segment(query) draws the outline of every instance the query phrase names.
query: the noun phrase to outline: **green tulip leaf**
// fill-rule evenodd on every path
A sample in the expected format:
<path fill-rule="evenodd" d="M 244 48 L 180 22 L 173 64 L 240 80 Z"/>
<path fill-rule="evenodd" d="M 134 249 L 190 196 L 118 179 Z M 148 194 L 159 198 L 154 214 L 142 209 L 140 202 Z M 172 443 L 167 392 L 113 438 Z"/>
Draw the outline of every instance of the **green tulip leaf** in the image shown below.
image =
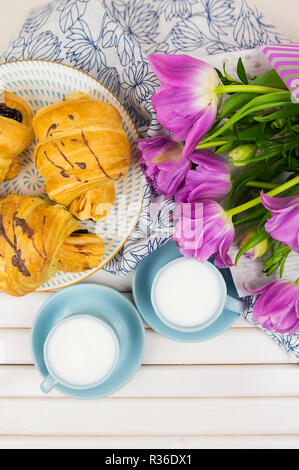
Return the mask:
<path fill-rule="evenodd" d="M 238 76 L 240 79 L 242 83 L 247 84 L 249 83 L 246 72 L 244 65 L 241 58 L 239 58 L 237 66 L 237 72 Z"/>

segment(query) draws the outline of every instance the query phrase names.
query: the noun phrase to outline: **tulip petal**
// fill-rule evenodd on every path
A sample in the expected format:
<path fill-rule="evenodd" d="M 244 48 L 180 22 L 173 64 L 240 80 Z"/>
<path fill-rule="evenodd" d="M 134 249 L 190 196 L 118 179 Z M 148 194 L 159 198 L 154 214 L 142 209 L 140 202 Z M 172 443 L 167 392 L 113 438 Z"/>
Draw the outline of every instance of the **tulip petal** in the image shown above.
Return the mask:
<path fill-rule="evenodd" d="M 298 331 L 299 325 L 298 311 L 299 303 L 299 286 L 295 283 L 283 279 L 281 280 L 276 280 L 251 292 L 260 294 L 253 307 L 253 320 L 269 330 L 274 330 L 282 333 Z"/>
<path fill-rule="evenodd" d="M 178 142 L 173 141 L 169 135 L 144 139 L 138 139 L 136 142 L 138 146 L 137 157 L 141 168 L 147 180 L 157 193 L 164 195 L 165 198 L 173 197 L 180 188 L 184 182 L 186 175 L 192 164 L 189 160 L 182 157 L 182 150 L 183 146 Z"/>
<path fill-rule="evenodd" d="M 165 198 L 169 198 L 173 196 L 184 181 L 186 173 L 192 164 L 187 160 L 181 159 L 181 162 L 177 164 L 173 164 L 173 162 L 165 162 L 169 164 L 159 165 L 162 167 L 157 177 L 156 182 L 159 192 L 165 196 Z"/>
<path fill-rule="evenodd" d="M 272 212 L 277 213 L 275 212 L 280 212 L 291 209 L 290 208 L 290 206 L 294 205 L 299 206 L 299 196 L 291 196 L 279 198 L 277 197 L 273 197 L 269 196 L 263 192 L 261 192 L 261 200 L 263 204 L 266 208 Z"/>
<path fill-rule="evenodd" d="M 299 252 L 299 207 L 295 207 L 295 208 L 287 212 L 285 211 L 280 214 L 273 215 L 271 219 L 267 221 L 265 225 L 265 229 L 273 238 L 282 242 L 288 245 L 294 252 Z"/>
<path fill-rule="evenodd" d="M 198 118 L 192 127 L 191 131 L 187 135 L 183 152 L 183 157 L 187 157 L 194 151 L 196 147 L 199 143 L 204 135 L 208 132 L 213 125 L 214 124 L 217 112 L 217 105 L 215 101 L 213 101 L 203 114 Z"/>
<path fill-rule="evenodd" d="M 271 218 L 265 223 L 265 230 L 275 239 L 280 241 L 284 244 L 286 244 L 294 251 L 298 253 L 299 251 L 299 195 L 279 198 L 275 197 L 271 197 L 261 192 L 261 201 L 266 208 L 271 211 Z"/>
<path fill-rule="evenodd" d="M 211 200 L 202 200 L 188 205 L 193 209 L 187 218 L 182 208 L 185 204 L 180 204 L 179 209 L 175 211 L 175 216 L 178 220 L 175 226 L 174 235 L 174 240 L 180 247 L 181 252 L 186 256 L 191 256 L 201 261 L 206 261 L 213 255 L 219 253 L 217 262 L 223 267 L 231 266 L 232 262 L 227 252 L 234 237 L 234 228 L 232 223 L 228 220 L 224 211 L 220 205 L 216 202 Z M 187 238 L 183 232 L 184 226 L 190 227 L 190 218 L 193 223 L 187 235 L 194 231 L 193 237 Z M 196 213 L 195 208 L 199 203 L 201 209 Z"/>
<path fill-rule="evenodd" d="M 211 199 L 218 200 L 227 195 L 231 188 L 230 175 L 230 171 L 229 166 L 224 158 L 215 154 L 211 151 L 207 150 L 195 150 L 189 157 L 190 160 L 195 168 L 189 170 L 186 175 L 185 181 L 182 187 L 175 196 L 176 202 L 195 202 L 204 199 Z"/>
<path fill-rule="evenodd" d="M 138 145 L 138 147 L 141 151 L 144 157 L 148 157 L 147 156 L 151 159 L 153 158 L 153 155 L 156 155 L 160 153 L 162 148 L 167 145 L 168 146 L 171 141 L 171 140 L 170 136 L 166 135 L 162 135 L 164 136 L 160 136 L 144 139 L 138 139 L 135 141 Z"/>
<path fill-rule="evenodd" d="M 197 166 L 196 170 L 200 172 L 203 170 L 208 171 L 210 173 L 214 173 L 213 178 L 219 176 L 219 179 L 223 179 L 223 178 L 221 173 L 225 173 L 230 174 L 229 166 L 226 160 L 222 156 L 218 155 L 213 152 L 209 150 L 196 150 L 190 155 L 189 159 Z"/>
<path fill-rule="evenodd" d="M 188 87 L 197 87 L 210 85 L 211 87 L 216 86 L 219 80 L 218 76 L 214 68 L 207 63 L 187 55 L 157 54 L 148 55 L 148 58 L 151 68 L 159 79 L 161 83 L 181 88 Z"/>
<path fill-rule="evenodd" d="M 213 199 L 219 200 L 226 196 L 229 192 L 231 188 L 231 184 L 223 181 L 207 181 L 203 182 L 199 180 L 195 187 L 196 178 L 193 174 L 192 178 L 194 186 L 194 189 L 190 191 L 188 198 L 188 202 L 193 202 L 198 200 L 202 198 Z M 190 180 L 188 180 L 188 173 L 186 179 L 186 184 L 188 185 Z M 191 173 L 196 173 L 195 171 Z"/>
<path fill-rule="evenodd" d="M 161 86 L 152 98 L 152 104 L 157 114 L 157 118 L 163 127 L 173 133 L 173 138 L 176 140 L 186 140 L 191 129 L 198 119 L 204 114 L 209 103 L 207 97 L 199 96 L 198 93 L 190 88 L 173 88 L 165 86 Z"/>
<path fill-rule="evenodd" d="M 233 266 L 233 264 L 232 260 L 228 254 L 228 251 L 233 241 L 234 237 L 234 232 L 228 232 L 227 236 L 223 239 L 219 247 L 219 250 L 217 255 L 214 261 L 215 265 L 219 267 L 220 268 L 224 268 Z"/>

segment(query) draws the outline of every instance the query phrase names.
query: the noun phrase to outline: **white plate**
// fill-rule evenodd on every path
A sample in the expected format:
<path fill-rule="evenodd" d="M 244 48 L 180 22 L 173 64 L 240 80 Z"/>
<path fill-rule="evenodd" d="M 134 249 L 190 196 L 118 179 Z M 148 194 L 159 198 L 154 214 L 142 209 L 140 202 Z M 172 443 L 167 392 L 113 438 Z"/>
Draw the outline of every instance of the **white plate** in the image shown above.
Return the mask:
<path fill-rule="evenodd" d="M 127 177 L 116 183 L 116 201 L 113 209 L 105 222 L 96 223 L 91 221 L 82 224 L 84 228 L 97 233 L 102 237 L 105 244 L 105 255 L 100 265 L 96 268 L 80 273 L 69 273 L 59 272 L 38 290 L 45 291 L 62 288 L 80 281 L 88 277 L 105 265 L 122 247 L 135 227 L 142 207 L 145 179 L 140 170 L 135 154 L 136 147 L 133 143 L 138 137 L 138 133 L 128 113 L 116 97 L 106 88 L 92 77 L 72 67 L 56 63 L 41 61 L 20 61 L 0 65 L 0 79 L 4 88 L 20 96 L 28 102 L 34 112 L 44 106 L 61 100 L 71 93 L 78 91 L 86 92 L 93 98 L 110 103 L 120 112 L 126 133 L 132 146 L 132 161 Z M 20 172 L 14 180 L 3 183 L 0 187 L 0 197 L 15 193 L 41 197 L 45 198 L 44 180 L 35 168 L 32 157 L 35 143 L 33 143 L 20 156 L 22 168 Z"/>

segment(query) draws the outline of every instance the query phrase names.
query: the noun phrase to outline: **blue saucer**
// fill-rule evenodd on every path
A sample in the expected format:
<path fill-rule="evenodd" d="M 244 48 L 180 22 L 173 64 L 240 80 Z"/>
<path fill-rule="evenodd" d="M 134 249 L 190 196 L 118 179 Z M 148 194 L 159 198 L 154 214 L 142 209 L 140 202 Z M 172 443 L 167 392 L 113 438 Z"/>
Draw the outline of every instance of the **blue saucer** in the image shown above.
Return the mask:
<path fill-rule="evenodd" d="M 155 331 L 173 340 L 183 342 L 199 342 L 208 340 L 219 335 L 229 328 L 235 321 L 238 318 L 239 314 L 225 309 L 215 322 L 202 330 L 194 332 L 184 332 L 176 330 L 164 324 L 155 313 L 151 301 L 151 288 L 154 277 L 158 270 L 168 262 L 181 256 L 179 249 L 174 242 L 170 242 L 154 252 L 139 263 L 135 271 L 133 281 L 133 295 L 135 303 L 141 315 L 146 323 Z M 239 298 L 229 269 L 219 269 L 225 280 L 228 294 L 235 298 Z"/>
<path fill-rule="evenodd" d="M 120 359 L 106 381 L 96 386 L 83 390 L 73 389 L 59 384 L 55 388 L 65 395 L 81 399 L 93 399 L 107 396 L 113 394 L 127 384 L 136 373 L 141 364 L 144 355 L 145 343 L 145 332 L 143 323 L 136 309 L 130 301 L 117 291 L 109 287 L 92 284 L 81 284 L 62 289 L 45 302 L 38 312 L 33 325 L 31 335 L 31 343 L 33 356 L 37 367 L 44 378 L 48 373 L 44 360 L 43 351 L 46 338 L 51 329 L 56 323 L 73 314 L 88 313 L 98 316 L 105 320 L 117 333 L 120 345 Z"/>

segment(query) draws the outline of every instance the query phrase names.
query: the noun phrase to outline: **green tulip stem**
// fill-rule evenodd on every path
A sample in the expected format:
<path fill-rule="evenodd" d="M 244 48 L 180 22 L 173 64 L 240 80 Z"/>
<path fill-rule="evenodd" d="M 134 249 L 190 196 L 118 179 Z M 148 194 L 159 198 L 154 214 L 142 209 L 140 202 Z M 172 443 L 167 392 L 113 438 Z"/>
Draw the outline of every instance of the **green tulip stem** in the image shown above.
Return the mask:
<path fill-rule="evenodd" d="M 294 282 L 299 285 L 299 278 L 297 278 L 298 279 Z"/>
<path fill-rule="evenodd" d="M 273 189 L 279 186 L 278 184 L 266 182 L 258 181 L 250 181 L 246 183 L 245 186 L 252 187 L 262 188 L 269 189 Z"/>
<path fill-rule="evenodd" d="M 270 87 L 261 86 L 249 85 L 224 85 L 220 86 L 216 86 L 215 91 L 216 94 L 219 95 L 229 93 L 237 92 L 258 93 L 263 94 L 276 92 L 280 92 L 283 90 L 279 89 Z"/>
<path fill-rule="evenodd" d="M 223 145 L 232 143 L 234 141 L 231 139 L 222 139 L 224 140 L 219 140 L 207 142 L 208 143 L 199 144 L 197 145 L 196 150 L 211 148 L 221 146 Z"/>
<path fill-rule="evenodd" d="M 261 197 L 258 197 L 254 199 L 231 209 L 226 212 L 228 216 L 232 217 L 233 216 L 251 208 L 261 203 Z M 265 193 L 269 196 L 275 196 L 285 191 L 299 183 L 299 175 L 294 178 L 278 186 L 272 190 L 267 193 Z"/>

